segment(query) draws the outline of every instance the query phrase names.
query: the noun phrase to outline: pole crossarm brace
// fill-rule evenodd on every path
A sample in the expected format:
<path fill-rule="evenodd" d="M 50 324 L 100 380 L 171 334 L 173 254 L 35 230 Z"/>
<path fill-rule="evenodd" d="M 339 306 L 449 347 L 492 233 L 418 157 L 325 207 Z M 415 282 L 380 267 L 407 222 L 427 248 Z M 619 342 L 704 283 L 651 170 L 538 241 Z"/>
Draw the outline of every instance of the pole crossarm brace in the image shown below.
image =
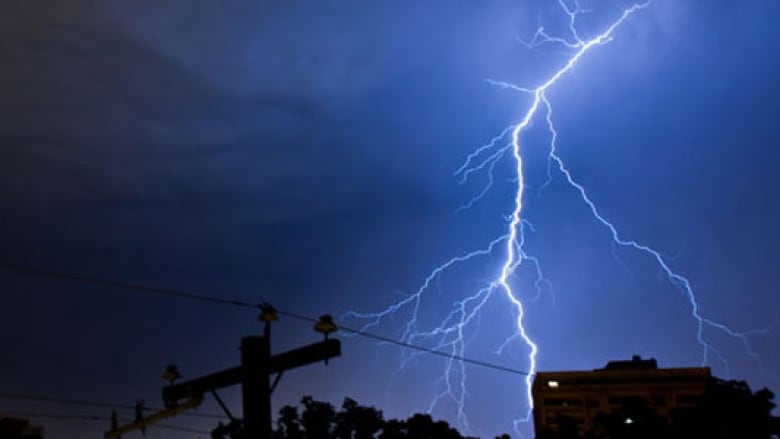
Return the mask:
<path fill-rule="evenodd" d="M 167 386 L 163 388 L 163 401 L 167 407 L 176 407 L 179 400 L 187 398 L 200 398 L 204 394 L 213 390 L 241 383 L 246 374 L 255 374 L 261 372 L 256 370 L 246 370 L 240 366 L 230 368 L 188 381 L 177 384 Z M 340 340 L 329 339 L 321 342 L 308 345 L 272 356 L 265 372 L 269 374 L 278 373 L 294 368 L 340 356 L 341 352 Z"/>
<path fill-rule="evenodd" d="M 140 420 L 132 423 L 121 426 L 114 430 L 104 433 L 104 439 L 120 438 L 122 434 L 128 433 L 137 430 L 143 429 L 148 426 L 167 418 L 173 417 L 187 410 L 198 407 L 202 401 L 202 397 L 194 397 L 186 401 L 173 407 L 169 407 Z"/>

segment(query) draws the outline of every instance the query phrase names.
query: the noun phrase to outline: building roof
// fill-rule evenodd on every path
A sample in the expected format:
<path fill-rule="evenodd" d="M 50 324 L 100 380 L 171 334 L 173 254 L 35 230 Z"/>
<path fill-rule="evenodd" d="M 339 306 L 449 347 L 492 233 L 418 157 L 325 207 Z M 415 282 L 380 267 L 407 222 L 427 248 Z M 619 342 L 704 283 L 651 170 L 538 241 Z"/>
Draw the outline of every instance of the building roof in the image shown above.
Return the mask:
<path fill-rule="evenodd" d="M 664 368 L 658 368 L 656 359 L 644 359 L 635 355 L 631 360 L 611 361 L 603 368 L 583 371 L 561 371 L 541 372 L 537 373 L 534 382 L 534 387 L 541 385 L 546 385 L 551 381 L 564 381 L 569 385 L 589 385 L 627 383 L 639 381 L 649 384 L 653 382 L 665 383 L 703 381 L 708 380 L 711 376 L 710 369 L 706 367 Z"/>

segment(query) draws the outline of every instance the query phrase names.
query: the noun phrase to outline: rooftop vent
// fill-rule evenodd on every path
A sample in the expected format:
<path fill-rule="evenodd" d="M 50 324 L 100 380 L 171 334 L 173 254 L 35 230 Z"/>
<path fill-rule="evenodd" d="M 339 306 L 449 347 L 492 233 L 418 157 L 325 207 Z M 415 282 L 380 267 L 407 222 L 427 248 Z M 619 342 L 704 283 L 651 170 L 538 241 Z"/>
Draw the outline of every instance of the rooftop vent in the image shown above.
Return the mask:
<path fill-rule="evenodd" d="M 604 370 L 652 370 L 657 369 L 657 361 L 653 358 L 643 359 L 638 355 L 634 355 L 631 360 L 609 361 Z"/>

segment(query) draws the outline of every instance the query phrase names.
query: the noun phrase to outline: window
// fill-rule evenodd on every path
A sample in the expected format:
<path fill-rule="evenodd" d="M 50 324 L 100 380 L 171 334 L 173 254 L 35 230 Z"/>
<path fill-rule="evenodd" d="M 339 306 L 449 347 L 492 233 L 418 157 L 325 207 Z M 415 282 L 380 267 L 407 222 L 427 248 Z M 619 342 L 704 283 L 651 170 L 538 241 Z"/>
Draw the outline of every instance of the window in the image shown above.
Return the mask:
<path fill-rule="evenodd" d="M 542 401 L 544 405 L 550 407 L 565 407 L 580 406 L 582 405 L 582 401 L 578 399 L 554 398 L 546 398 Z"/>

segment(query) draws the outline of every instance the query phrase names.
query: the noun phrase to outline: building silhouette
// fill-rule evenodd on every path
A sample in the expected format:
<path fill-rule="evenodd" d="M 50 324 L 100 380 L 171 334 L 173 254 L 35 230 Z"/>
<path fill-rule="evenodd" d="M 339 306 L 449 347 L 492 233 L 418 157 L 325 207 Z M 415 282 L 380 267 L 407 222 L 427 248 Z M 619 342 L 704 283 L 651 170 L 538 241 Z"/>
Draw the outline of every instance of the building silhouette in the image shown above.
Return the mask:
<path fill-rule="evenodd" d="M 537 436 L 544 432 L 556 433 L 566 429 L 575 429 L 581 434 L 592 429 L 597 416 L 623 413 L 626 406 L 639 404 L 664 418 L 669 418 L 675 410 L 694 408 L 711 380 L 710 368 L 704 367 L 680 368 L 658 368 L 656 359 L 643 359 L 635 355 L 630 361 L 610 361 L 604 368 L 586 371 L 538 372 L 532 385 L 534 426 Z M 629 424 L 636 421 L 627 415 L 620 421 Z"/>

